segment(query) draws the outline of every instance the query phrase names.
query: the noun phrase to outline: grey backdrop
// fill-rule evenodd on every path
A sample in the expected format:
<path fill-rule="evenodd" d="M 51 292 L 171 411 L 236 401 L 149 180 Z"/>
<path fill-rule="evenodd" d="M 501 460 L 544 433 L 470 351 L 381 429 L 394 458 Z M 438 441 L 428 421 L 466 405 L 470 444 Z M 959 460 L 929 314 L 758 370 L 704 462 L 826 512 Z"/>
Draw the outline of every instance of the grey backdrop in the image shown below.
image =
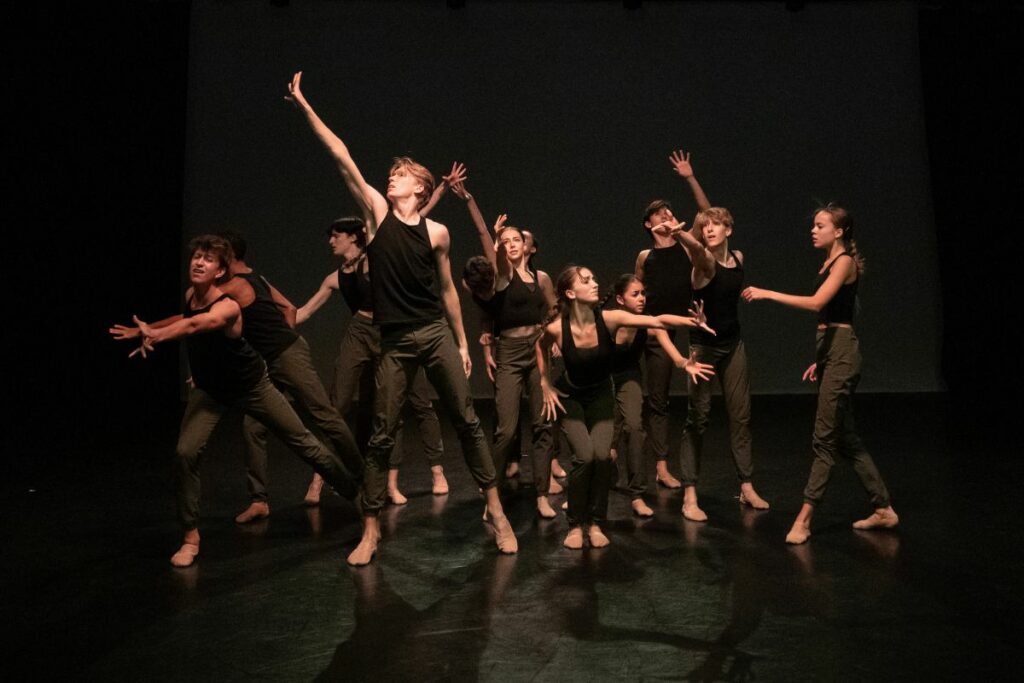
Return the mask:
<path fill-rule="evenodd" d="M 813 4 L 794 14 L 780 4 L 645 3 L 641 10 L 625 10 L 621 4 L 469 3 L 459 11 L 439 2 L 293 3 L 281 9 L 266 2 L 194 2 L 191 28 L 184 236 L 230 227 L 244 231 L 251 244 L 251 262 L 300 306 L 334 266 L 323 231 L 333 218 L 355 210 L 332 164 L 296 110 L 282 99 L 293 70 L 304 70 L 304 93 L 323 118 L 345 140 L 370 183 L 382 189 L 392 157 L 409 153 L 441 175 L 457 159 L 468 164 L 469 184 L 488 220 L 505 211 L 515 224 L 535 229 L 543 248 L 537 264 L 553 275 L 569 260 L 592 266 L 603 284 L 633 268 L 636 253 L 650 244 L 640 225 L 642 208 L 653 198 L 664 197 L 690 222 L 695 208 L 686 186 L 666 161 L 672 148 L 690 149 L 697 176 L 714 204 L 728 206 L 737 222 L 730 246 L 746 253 L 749 284 L 807 294 L 823 256 L 809 245 L 810 215 L 818 201 L 837 200 L 851 208 L 868 269 L 861 286 L 862 309 L 857 325 L 866 361 L 862 391 L 938 391 L 941 314 L 921 97 L 915 7 L 909 4 Z M 800 374 L 813 357 L 814 316 L 762 302 L 741 310 L 755 393 L 801 393 Z M 303 330 L 326 378 L 348 315 L 338 295 Z M 450 196 L 431 214 L 453 232 L 452 262 L 455 273 L 479 247 L 464 205 Z M 476 343 L 473 391 L 491 395 Z M 478 328 L 475 306 L 462 297 L 467 334 L 474 341 Z"/>

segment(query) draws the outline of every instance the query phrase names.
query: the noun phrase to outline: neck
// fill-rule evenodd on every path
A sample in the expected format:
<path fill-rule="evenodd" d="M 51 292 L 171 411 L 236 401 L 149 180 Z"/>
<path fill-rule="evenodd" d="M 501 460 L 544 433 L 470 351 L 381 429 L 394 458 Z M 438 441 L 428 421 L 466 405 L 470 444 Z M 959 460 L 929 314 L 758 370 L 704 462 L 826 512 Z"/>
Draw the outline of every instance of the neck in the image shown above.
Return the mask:
<path fill-rule="evenodd" d="M 208 283 L 196 284 L 193 287 L 193 297 L 196 302 L 205 305 L 220 294 L 220 290 L 213 281 Z"/>
<path fill-rule="evenodd" d="M 842 253 L 846 251 L 845 245 L 840 240 L 836 240 L 833 244 L 829 251 L 828 255 L 828 259 L 833 259 Z"/>
<path fill-rule="evenodd" d="M 362 249 L 354 243 L 353 243 L 344 249 L 340 256 L 346 262 L 350 262 L 359 257 L 362 253 Z"/>
<path fill-rule="evenodd" d="M 593 323 L 595 319 L 595 313 L 592 307 L 577 300 L 574 300 L 570 311 L 570 323 L 580 327 Z"/>
<path fill-rule="evenodd" d="M 392 209 L 396 216 L 403 222 L 418 222 L 420 218 L 418 210 L 418 201 L 417 196 L 414 195 L 397 200 L 392 206 Z"/>
<path fill-rule="evenodd" d="M 661 248 L 670 247 L 676 244 L 677 242 L 676 238 L 672 235 L 667 235 L 652 232 L 655 248 Z"/>
<path fill-rule="evenodd" d="M 711 252 L 717 261 L 721 262 L 727 260 L 728 256 L 728 241 L 724 240 L 722 243 L 710 249 Z"/>
<path fill-rule="evenodd" d="M 234 259 L 229 267 L 229 273 L 233 275 L 252 272 L 252 270 L 243 259 Z"/>

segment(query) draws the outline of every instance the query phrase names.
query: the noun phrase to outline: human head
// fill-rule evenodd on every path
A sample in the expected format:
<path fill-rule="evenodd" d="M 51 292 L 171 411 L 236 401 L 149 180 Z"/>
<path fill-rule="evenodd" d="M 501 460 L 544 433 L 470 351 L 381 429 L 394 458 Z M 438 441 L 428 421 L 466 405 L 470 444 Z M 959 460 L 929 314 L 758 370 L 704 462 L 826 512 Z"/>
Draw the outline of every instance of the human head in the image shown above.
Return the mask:
<path fill-rule="evenodd" d="M 830 251 L 835 241 L 840 241 L 846 251 L 853 257 L 859 273 L 864 271 L 864 258 L 858 251 L 854 235 L 854 227 L 852 217 L 845 208 L 830 201 L 816 210 L 814 217 L 812 229 L 812 241 L 815 247 Z"/>
<path fill-rule="evenodd" d="M 643 225 L 648 234 L 653 237 L 652 229 L 657 225 L 666 221 L 674 220 L 674 215 L 670 204 L 667 200 L 657 199 L 649 204 L 645 209 L 643 217 Z"/>
<path fill-rule="evenodd" d="M 462 282 L 467 291 L 481 298 L 489 298 L 493 293 L 495 282 L 495 269 L 486 257 L 477 255 L 468 259 L 463 269 Z"/>
<path fill-rule="evenodd" d="M 614 284 L 612 292 L 618 305 L 632 313 L 639 314 L 643 312 L 646 301 L 646 291 L 641 280 L 632 273 L 621 274 Z"/>
<path fill-rule="evenodd" d="M 193 238 L 187 246 L 190 257 L 190 279 L 195 283 L 212 279 L 208 275 L 213 275 L 213 281 L 223 278 L 228 271 L 234 258 L 230 243 L 221 236 L 212 234 L 204 234 Z M 211 274 L 202 264 L 209 262 L 215 269 Z M 197 258 L 200 263 L 197 267 Z"/>
<path fill-rule="evenodd" d="M 499 244 L 503 245 L 509 260 L 516 262 L 529 255 L 526 249 L 524 231 L 517 227 L 513 226 L 504 226 L 498 233 L 496 237 Z"/>
<path fill-rule="evenodd" d="M 595 305 L 599 302 L 598 284 L 591 270 L 585 266 L 569 265 L 562 270 L 556 281 L 556 295 L 560 313 L 564 316 L 570 312 L 573 302 L 577 301 L 584 305 Z"/>
<path fill-rule="evenodd" d="M 347 216 L 334 220 L 327 231 L 332 249 L 336 256 L 342 255 L 348 245 L 354 243 L 360 250 L 366 247 L 366 234 L 364 221 L 360 218 L 352 216 Z"/>
<path fill-rule="evenodd" d="M 417 199 L 417 208 L 422 208 L 429 200 L 435 186 L 435 179 L 431 172 L 425 167 L 407 156 L 395 158 L 389 173 L 387 195 L 389 199 L 396 200 L 411 195 L 415 195 Z"/>
<path fill-rule="evenodd" d="M 242 234 L 233 230 L 225 230 L 217 233 L 217 235 L 227 241 L 231 248 L 232 256 L 232 260 L 244 261 L 247 253 L 247 243 Z"/>
<path fill-rule="evenodd" d="M 709 247 L 715 247 L 728 239 L 732 232 L 733 226 L 733 218 L 727 209 L 720 207 L 712 207 L 698 212 L 694 225 L 704 243 Z"/>

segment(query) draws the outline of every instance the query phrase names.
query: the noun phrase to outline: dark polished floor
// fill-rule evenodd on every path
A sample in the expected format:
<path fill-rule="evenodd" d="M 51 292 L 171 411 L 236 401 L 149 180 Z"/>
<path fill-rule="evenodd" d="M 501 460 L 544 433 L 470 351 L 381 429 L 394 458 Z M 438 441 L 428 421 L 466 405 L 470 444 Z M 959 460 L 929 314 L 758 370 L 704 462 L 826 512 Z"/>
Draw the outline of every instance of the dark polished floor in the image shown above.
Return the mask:
<path fill-rule="evenodd" d="M 481 504 L 449 431 L 446 442 L 451 495 L 434 498 L 422 456 L 410 454 L 401 479 L 410 503 L 386 511 L 382 549 L 372 566 L 354 571 L 343 563 L 358 534 L 358 519 L 351 505 L 333 495 L 318 509 L 300 505 L 308 474 L 299 461 L 277 447 L 272 453 L 272 517 L 264 523 L 240 528 L 232 518 L 246 503 L 244 475 L 230 423 L 220 430 L 204 463 L 203 551 L 195 567 L 174 571 L 167 562 L 178 541 L 168 476 L 175 418 L 168 415 L 169 431 L 144 443 L 117 443 L 118 458 L 102 453 L 69 454 L 68 465 L 43 480 L 21 483 L 3 498 L 3 610 L 7 623 L 5 678 L 127 680 L 820 680 L 995 680 L 1012 678 L 1018 660 L 1022 599 L 1019 503 L 1014 496 L 1022 468 L 1017 454 L 964 434 L 944 396 L 862 396 L 857 409 L 862 433 L 886 479 L 903 524 L 897 532 L 853 532 L 848 525 L 871 510 L 850 466 L 838 465 L 807 546 L 789 547 L 782 540 L 799 506 L 808 466 L 813 397 L 755 397 L 754 427 L 757 489 L 773 504 L 768 513 L 741 509 L 719 409 L 708 437 L 701 500 L 711 521 L 698 525 L 681 519 L 679 491 L 649 490 L 654 519 L 634 519 L 624 496 L 612 493 L 608 549 L 572 552 L 561 547 L 566 520 L 538 521 L 531 489 L 524 485 L 506 492 L 506 506 L 521 542 L 518 556 L 499 557 L 480 521 Z M 673 433 L 679 432 L 685 399 L 674 401 Z"/>

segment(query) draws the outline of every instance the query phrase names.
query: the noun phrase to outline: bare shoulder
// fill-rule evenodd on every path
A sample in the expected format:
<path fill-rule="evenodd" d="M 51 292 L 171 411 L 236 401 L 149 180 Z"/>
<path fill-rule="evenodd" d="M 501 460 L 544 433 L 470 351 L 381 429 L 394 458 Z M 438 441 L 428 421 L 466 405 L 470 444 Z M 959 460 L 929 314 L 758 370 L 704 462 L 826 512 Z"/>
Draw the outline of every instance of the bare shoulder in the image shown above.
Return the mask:
<path fill-rule="evenodd" d="M 743 265 L 745 259 L 742 251 L 737 250 L 733 250 L 733 254 L 740 265 Z"/>
<path fill-rule="evenodd" d="M 240 313 L 240 307 L 237 301 L 232 298 L 218 300 L 211 308 L 210 310 L 212 314 L 215 310 L 218 315 L 228 318 L 237 317 Z"/>
<path fill-rule="evenodd" d="M 544 271 L 540 270 L 536 272 L 538 281 L 542 286 L 547 285 L 552 285 L 552 281 L 549 275 Z"/>
<path fill-rule="evenodd" d="M 428 234 L 431 244 L 434 249 L 447 249 L 450 242 L 449 232 L 446 226 L 429 218 L 425 218 Z"/>
<path fill-rule="evenodd" d="M 652 249 L 648 248 L 642 250 L 638 253 L 635 265 L 635 273 L 641 273 L 643 270 L 646 261 Z"/>

